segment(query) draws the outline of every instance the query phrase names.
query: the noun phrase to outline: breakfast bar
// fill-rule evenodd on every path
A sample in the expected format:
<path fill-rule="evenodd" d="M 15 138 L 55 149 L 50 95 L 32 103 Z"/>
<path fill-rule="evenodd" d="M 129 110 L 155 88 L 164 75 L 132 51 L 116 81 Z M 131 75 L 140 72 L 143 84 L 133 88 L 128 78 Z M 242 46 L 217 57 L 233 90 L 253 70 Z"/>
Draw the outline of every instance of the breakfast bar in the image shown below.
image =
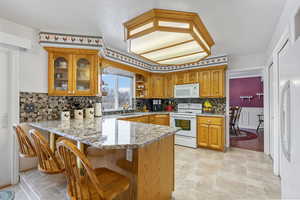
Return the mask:
<path fill-rule="evenodd" d="M 109 117 L 103 117 L 92 119 L 57 121 L 46 121 L 26 124 L 36 129 L 49 133 L 49 142 L 51 149 L 55 150 L 55 140 L 59 137 L 64 137 L 76 141 L 78 147 L 81 151 L 86 152 L 92 149 L 97 151 L 91 160 L 95 167 L 104 166 L 114 170 L 126 176 L 132 181 L 127 196 L 121 197 L 121 199 L 137 199 L 150 200 L 155 199 L 160 200 L 170 199 L 174 188 L 174 134 L 179 130 L 165 126 L 121 120 L 117 117 Z"/>

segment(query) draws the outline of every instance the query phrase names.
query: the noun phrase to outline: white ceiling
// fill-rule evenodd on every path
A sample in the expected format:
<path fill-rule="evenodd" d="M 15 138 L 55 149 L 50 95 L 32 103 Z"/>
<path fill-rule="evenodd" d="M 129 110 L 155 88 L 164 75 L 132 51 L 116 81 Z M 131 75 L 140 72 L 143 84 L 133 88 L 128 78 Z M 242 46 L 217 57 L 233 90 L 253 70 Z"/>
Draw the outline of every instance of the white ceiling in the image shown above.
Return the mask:
<path fill-rule="evenodd" d="M 126 43 L 123 39 L 123 30 L 122 23 L 140 14 L 153 8 L 172 9 L 176 10 L 197 12 L 202 19 L 214 39 L 216 44 L 213 48 L 213 55 L 227 54 L 232 55 L 245 55 L 265 52 L 269 43 L 274 30 L 286 0 L 47 0 L 0 0 L 0 17 L 13 21 L 17 23 L 46 31 L 50 31 L 83 34 L 103 35 L 106 45 L 124 51 L 128 49 Z"/>

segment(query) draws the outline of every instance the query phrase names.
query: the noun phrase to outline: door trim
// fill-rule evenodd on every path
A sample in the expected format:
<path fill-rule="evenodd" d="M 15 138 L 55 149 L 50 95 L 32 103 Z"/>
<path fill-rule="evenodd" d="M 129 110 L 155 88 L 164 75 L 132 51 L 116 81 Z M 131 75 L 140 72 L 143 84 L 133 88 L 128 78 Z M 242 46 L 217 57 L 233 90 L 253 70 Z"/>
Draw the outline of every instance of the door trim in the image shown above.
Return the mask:
<path fill-rule="evenodd" d="M 30 40 L 13 35 L 4 32 L 0 32 L 0 51 L 6 52 L 9 58 L 8 67 L 9 77 L 8 81 L 9 89 L 8 87 L 9 97 L 9 102 L 11 102 L 8 109 L 8 129 L 11 136 L 9 139 L 10 146 L 11 158 L 10 163 L 11 169 L 11 184 L 17 184 L 19 181 L 19 159 L 17 142 L 16 137 L 13 131 L 12 125 L 19 122 L 19 106 L 20 84 L 20 51 L 26 49 L 28 50 L 32 48 L 31 40 Z"/>
<path fill-rule="evenodd" d="M 19 179 L 19 162 L 17 145 L 16 141 L 16 137 L 14 133 L 12 128 L 13 124 L 18 123 L 19 123 L 19 68 L 20 64 L 19 62 L 20 58 L 19 55 L 19 51 L 14 49 L 3 47 L 0 43 L 0 51 L 7 53 L 9 61 L 8 72 L 9 73 L 8 86 L 9 86 L 8 91 L 9 100 L 10 104 L 8 108 L 8 129 L 9 133 L 8 134 L 12 137 L 9 137 L 10 155 L 11 160 L 9 161 L 12 170 L 10 175 L 11 177 L 11 184 L 15 184 L 18 183 Z"/>
<path fill-rule="evenodd" d="M 235 78 L 230 78 L 232 74 L 237 72 L 241 75 L 238 78 L 254 77 L 250 75 L 247 75 L 247 72 L 251 71 L 255 71 L 259 74 L 255 75 L 256 77 L 260 75 L 264 81 L 264 86 L 265 84 L 265 79 L 266 75 L 264 70 L 265 68 L 265 66 L 258 66 L 256 67 L 241 69 L 231 69 L 226 71 L 226 97 L 229 97 L 227 98 L 226 99 L 226 116 L 225 129 L 226 141 L 225 139 L 226 148 L 230 148 L 230 124 L 229 126 L 230 120 L 229 110 L 230 106 L 230 79 L 234 79 Z M 266 147 L 268 147 L 269 146 L 264 144 L 264 151 L 266 154 Z M 264 110 L 266 106 L 265 101 L 264 100 Z M 266 134 L 264 134 L 264 140 L 266 140 Z M 266 126 L 265 122 L 264 125 L 264 131 L 266 127 Z M 264 121 L 266 117 L 264 115 Z M 245 75 L 242 74 L 245 73 Z"/>
<path fill-rule="evenodd" d="M 281 152 L 280 147 L 280 126 L 279 105 L 279 58 L 279 54 L 281 51 L 285 46 L 290 39 L 290 35 L 289 28 L 286 28 L 283 34 L 275 47 L 273 51 L 273 67 L 274 89 L 274 128 L 273 126 L 274 132 L 273 136 L 274 138 L 274 143 L 273 148 L 274 146 L 273 170 L 274 174 L 278 176 L 280 175 L 280 156 Z"/>

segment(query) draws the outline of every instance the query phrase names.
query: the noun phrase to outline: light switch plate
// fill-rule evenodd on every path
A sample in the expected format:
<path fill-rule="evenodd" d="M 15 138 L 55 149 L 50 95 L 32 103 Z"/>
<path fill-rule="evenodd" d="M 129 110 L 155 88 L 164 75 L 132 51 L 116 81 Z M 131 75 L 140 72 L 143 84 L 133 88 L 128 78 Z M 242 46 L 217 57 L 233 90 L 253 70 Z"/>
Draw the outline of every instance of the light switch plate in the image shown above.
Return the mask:
<path fill-rule="evenodd" d="M 133 160 L 133 153 L 132 149 L 126 149 L 126 160 L 132 162 Z"/>

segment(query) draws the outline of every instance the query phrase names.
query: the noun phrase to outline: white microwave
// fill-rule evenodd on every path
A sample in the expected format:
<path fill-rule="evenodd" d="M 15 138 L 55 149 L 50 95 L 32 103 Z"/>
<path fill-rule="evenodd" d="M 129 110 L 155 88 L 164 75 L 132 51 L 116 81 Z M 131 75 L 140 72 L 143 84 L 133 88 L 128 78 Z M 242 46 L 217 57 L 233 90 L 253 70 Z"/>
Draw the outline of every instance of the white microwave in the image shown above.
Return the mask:
<path fill-rule="evenodd" d="M 199 84 L 185 84 L 183 85 L 175 85 L 174 88 L 174 97 L 177 98 L 199 98 L 200 96 L 199 88 L 200 90 Z"/>

